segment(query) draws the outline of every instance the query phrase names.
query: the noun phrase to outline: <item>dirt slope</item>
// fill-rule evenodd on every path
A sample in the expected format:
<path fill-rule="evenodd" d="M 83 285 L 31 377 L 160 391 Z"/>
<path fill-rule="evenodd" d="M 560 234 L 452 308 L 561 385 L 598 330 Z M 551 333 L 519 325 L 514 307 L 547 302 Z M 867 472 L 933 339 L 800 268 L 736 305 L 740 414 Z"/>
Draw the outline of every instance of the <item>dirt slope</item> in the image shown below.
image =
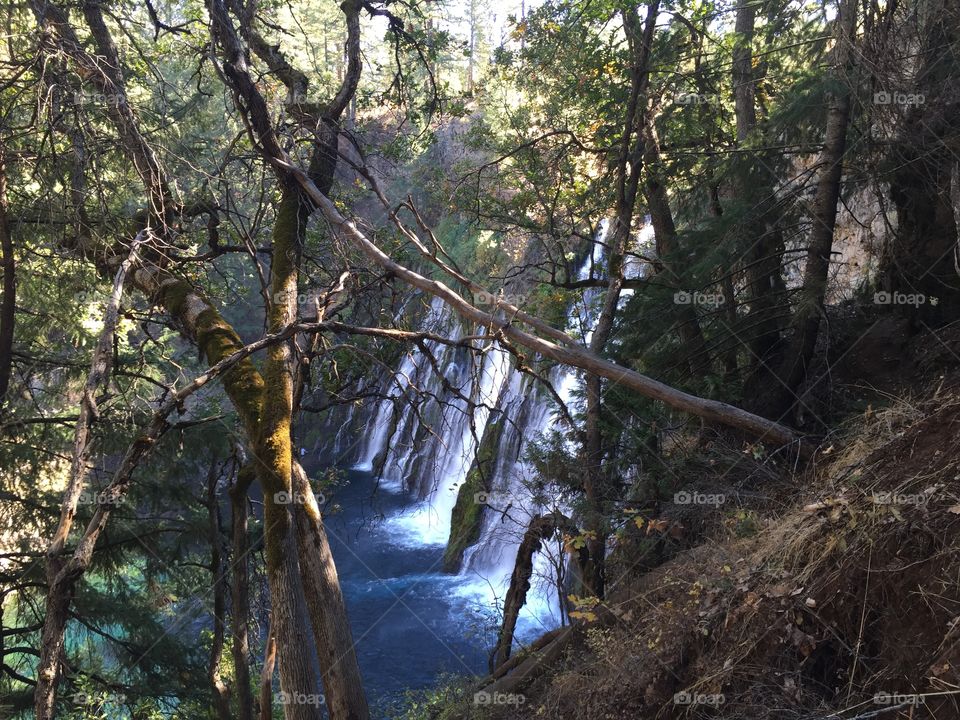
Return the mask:
<path fill-rule="evenodd" d="M 559 718 L 599 720 L 603 718 L 915 718 L 960 719 L 960 652 L 960 388 L 933 387 L 921 403 L 900 402 L 881 412 L 867 411 L 835 448 L 826 448 L 803 478 L 804 498 L 782 515 L 765 518 L 755 537 L 704 543 L 615 591 L 595 623 L 579 626 L 556 641 L 564 645 L 539 651 L 550 658 L 525 679 L 506 677 L 495 688 L 506 692 L 499 704 L 465 704 L 447 717 Z"/>

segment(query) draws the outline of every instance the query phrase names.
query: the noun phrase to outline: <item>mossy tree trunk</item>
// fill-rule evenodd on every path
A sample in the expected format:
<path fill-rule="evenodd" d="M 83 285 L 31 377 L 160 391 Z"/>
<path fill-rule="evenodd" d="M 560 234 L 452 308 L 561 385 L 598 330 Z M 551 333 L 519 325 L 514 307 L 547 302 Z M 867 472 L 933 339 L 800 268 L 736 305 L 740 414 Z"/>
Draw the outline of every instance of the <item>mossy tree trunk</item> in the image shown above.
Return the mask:
<path fill-rule="evenodd" d="M 265 543 L 273 613 L 272 623 L 280 665 L 281 687 L 292 697 L 317 694 L 310 648 L 303 643 L 302 623 L 305 616 L 297 551 L 305 548 L 296 545 L 290 507 L 274 499 L 290 493 L 293 462 L 291 440 L 292 386 L 291 352 L 287 343 L 269 347 L 262 377 L 248 357 L 232 366 L 223 377 L 224 387 L 239 416 L 252 451 L 254 471 L 265 496 Z M 110 104 L 109 117 L 144 184 L 149 201 L 146 224 L 162 235 L 171 212 L 176 208 L 164 171 L 139 129 L 139 120 L 126 100 L 119 60 L 98 5 L 85 2 L 84 15 L 102 59 L 90 57 L 76 37 L 66 12 L 53 3 L 36 0 L 32 6 L 43 34 L 44 48 L 67 55 L 82 77 L 101 92 L 123 100 Z M 213 366 L 244 346 L 236 332 L 200 292 L 165 269 L 166 263 L 153 254 L 155 262 L 139 265 L 130 272 L 133 285 L 167 310 L 186 337 L 196 342 L 202 355 Z M 269 328 L 278 330 L 295 318 L 299 247 L 310 206 L 294 183 L 285 182 L 277 213 L 271 284 L 273 292 L 290 300 L 271 304 Z M 52 716 L 55 690 L 60 676 L 59 662 L 72 588 L 83 571 L 82 567 L 63 590 L 51 595 L 62 611 L 47 613 L 44 641 L 49 657 L 35 694 L 37 717 L 45 720 Z M 349 700 L 341 700 L 342 686 L 327 687 L 327 701 L 332 707 L 350 708 L 338 717 L 363 719 L 369 716 L 360 686 L 358 668 L 340 655 L 352 653 L 352 641 L 344 647 L 320 650 L 321 657 L 338 657 L 342 674 L 351 684 Z M 330 105 L 342 113 L 359 77 L 359 5 L 344 4 L 352 45 L 349 80 Z M 318 704 L 290 703 L 285 706 L 286 717 L 307 720 L 321 717 Z M 312 606 L 314 624 L 325 622 L 328 614 L 348 629 L 341 596 L 339 607 Z M 308 563 L 314 570 L 321 568 L 326 582 L 337 583 L 329 551 Z M 229 17 L 223 3 L 211 3 L 211 14 L 222 20 Z M 111 267 L 111 254 L 98 249 L 102 269 Z M 329 142 L 321 147 L 329 161 L 331 149 Z M 242 51 L 231 56 L 241 62 Z M 314 534 L 319 523 L 319 515 L 315 518 Z M 329 131 L 329 118 L 324 121 L 324 128 Z M 332 181 L 333 165 L 328 174 Z"/>

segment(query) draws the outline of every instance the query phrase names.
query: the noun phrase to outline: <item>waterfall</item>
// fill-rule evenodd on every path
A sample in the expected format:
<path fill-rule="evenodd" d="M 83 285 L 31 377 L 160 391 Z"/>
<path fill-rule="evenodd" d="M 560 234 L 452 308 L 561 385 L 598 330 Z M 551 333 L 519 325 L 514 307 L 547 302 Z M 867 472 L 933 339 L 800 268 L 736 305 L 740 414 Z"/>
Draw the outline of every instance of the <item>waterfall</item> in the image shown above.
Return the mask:
<path fill-rule="evenodd" d="M 416 501 L 385 519 L 384 528 L 393 542 L 405 547 L 442 546 L 448 541 L 457 494 L 474 465 L 486 430 L 492 452 L 484 468 L 484 486 L 491 488 L 480 516 L 478 540 L 462 552 L 459 593 L 489 608 L 498 604 L 506 593 L 520 541 L 532 517 L 554 510 L 570 514 L 552 491 L 533 493 L 534 471 L 525 460 L 531 443 L 559 429 L 554 399 L 541 382 L 514 369 L 512 357 L 495 343 L 471 339 L 469 347 L 426 341 L 426 354 L 412 347 L 380 386 L 381 400 L 335 416 L 326 452 L 339 452 L 347 437 L 362 435 L 360 445 L 349 457 L 356 458 L 354 468 L 378 474 L 380 487 L 410 496 Z M 562 617 L 556 578 L 566 559 L 553 543 L 547 543 L 534 559 L 534 576 L 518 629 L 518 636 L 559 625 Z M 483 329 L 466 326 L 442 301 L 434 297 L 419 328 L 456 341 L 470 334 L 481 334 Z M 602 287 L 587 289 L 567 311 L 567 331 L 589 344 Z M 578 371 L 555 365 L 546 377 L 562 401 L 575 412 Z M 603 264 L 606 223 L 579 271 L 577 278 L 583 280 Z M 627 274 L 634 277 L 642 272 L 635 260 L 627 260 Z M 640 231 L 640 240 L 650 240 L 649 224 Z"/>
<path fill-rule="evenodd" d="M 472 414 L 465 399 L 455 398 L 443 406 L 440 425 L 425 443 L 415 451 L 426 453 L 418 458 L 421 462 L 421 476 L 419 480 L 423 502 L 410 514 L 405 513 L 391 519 L 390 524 L 414 542 L 420 544 L 445 545 L 450 536 L 452 514 L 459 489 L 465 480 L 490 416 L 491 408 L 496 407 L 502 386 L 510 368 L 509 355 L 498 348 L 492 347 L 484 352 L 475 378 L 469 365 L 460 368 L 459 385 L 453 385 L 459 393 L 470 399 L 474 406 Z"/>
<path fill-rule="evenodd" d="M 481 341 L 470 341 L 473 347 L 482 351 L 478 362 L 469 348 L 432 341 L 425 342 L 427 353 L 407 352 L 395 375 L 388 378 L 382 392 L 387 398 L 377 403 L 368 437 L 361 450 L 356 470 L 379 470 L 382 486 L 392 490 L 406 489 L 422 501 L 411 511 L 388 519 L 388 524 L 412 544 L 444 545 L 449 537 L 452 512 L 459 488 L 465 479 L 491 412 L 497 405 L 501 390 L 510 368 L 509 355 L 494 345 L 481 348 Z M 434 298 L 421 328 L 455 341 L 465 337 L 464 327 L 441 299 Z"/>
<path fill-rule="evenodd" d="M 556 510 L 569 516 L 571 510 L 548 490 L 545 497 L 535 497 L 532 483 L 534 472 L 525 459 L 531 441 L 543 438 L 559 428 L 554 398 L 530 376 L 514 372 L 498 405 L 506 423 L 500 435 L 490 481 L 491 490 L 483 518 L 480 540 L 465 551 L 461 573 L 471 578 L 470 590 L 494 605 L 506 595 L 520 542 L 531 520 L 538 515 Z M 557 547 L 545 544 L 534 558 L 530 590 L 520 620 L 520 631 L 552 629 L 562 621 L 561 588 L 557 587 L 558 572 L 562 570 L 566 558 Z M 594 310 L 602 288 L 590 288 L 567 310 L 567 330 L 575 336 L 581 335 L 588 344 L 596 316 Z M 565 405 L 573 411 L 575 390 L 578 382 L 578 372 L 566 366 L 554 366 L 546 378 Z M 602 263 L 604 246 L 597 241 L 577 273 L 577 280 L 584 280 Z M 605 221 L 601 226 L 600 241 L 605 236 L 607 225 Z"/>

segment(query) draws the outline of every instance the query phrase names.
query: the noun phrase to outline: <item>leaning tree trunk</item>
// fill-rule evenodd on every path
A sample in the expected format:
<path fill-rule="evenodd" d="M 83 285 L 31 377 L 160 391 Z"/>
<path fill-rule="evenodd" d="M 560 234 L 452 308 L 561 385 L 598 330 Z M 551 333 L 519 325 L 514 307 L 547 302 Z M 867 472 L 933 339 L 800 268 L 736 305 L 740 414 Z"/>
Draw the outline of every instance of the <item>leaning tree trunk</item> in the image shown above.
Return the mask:
<path fill-rule="evenodd" d="M 294 506 L 295 523 L 305 595 L 318 651 L 321 674 L 329 698 L 327 704 L 331 717 L 353 720 L 366 716 L 366 701 L 358 675 L 358 662 L 346 613 L 331 612 L 330 608 L 344 607 L 344 602 L 334 562 L 318 505 L 303 468 L 295 461 L 293 475 L 293 492 L 298 501 Z"/>
<path fill-rule="evenodd" d="M 46 553 L 47 592 L 39 661 L 36 673 L 35 701 L 35 713 L 38 720 L 48 720 L 53 717 L 56 690 L 60 677 L 60 667 L 64 650 L 66 628 L 77 576 L 74 572 L 65 572 L 68 562 L 65 556 L 67 543 L 89 471 L 89 456 L 92 425 L 99 417 L 96 401 L 96 393 L 108 383 L 111 371 L 113 343 L 123 289 L 127 274 L 136 259 L 141 237 L 139 235 L 114 278 L 113 289 L 104 314 L 104 324 L 93 352 L 90 369 L 81 396 L 79 414 L 75 427 L 69 479 L 63 496 L 58 524 Z"/>
<path fill-rule="evenodd" d="M 289 508 L 272 501 L 278 492 L 290 492 L 291 450 L 289 435 L 289 396 L 285 391 L 287 350 L 284 346 L 268 355 L 266 381 L 246 357 L 224 375 L 224 386 L 240 417 L 257 461 L 257 475 L 267 499 L 265 511 L 265 541 L 283 690 L 294 697 L 315 694 L 315 684 L 308 650 L 303 645 L 300 580 Z M 81 75 L 101 92 L 120 99 L 108 106 L 108 114 L 150 198 L 147 222 L 161 236 L 168 230 L 168 219 L 176 209 L 163 168 L 140 131 L 138 118 L 126 99 L 120 62 L 97 3 L 84 3 L 83 10 L 100 58 L 92 58 L 80 43 L 65 12 L 51 1 L 34 0 L 32 6 L 42 33 L 43 52 L 64 53 L 78 68 Z M 205 299 L 187 283 L 170 275 L 164 268 L 166 261 L 162 254 L 154 253 L 155 262 L 137 267 L 132 273 L 134 285 L 165 308 L 213 365 L 243 346 L 234 330 Z M 53 585 L 48 592 L 50 633 L 45 636 L 35 704 L 41 720 L 51 717 L 70 596 Z M 344 4 L 351 40 L 351 71 L 329 107 L 341 112 L 348 102 L 359 73 L 359 4 Z M 227 73 L 239 67 L 244 70 L 231 76 L 245 80 L 244 90 L 252 86 L 235 33 Z M 225 27 L 233 33 L 224 3 L 211 1 L 209 8 L 220 37 Z M 317 705 L 287 705 L 286 717 L 313 718 L 320 716 Z M 289 261 L 284 251 L 274 251 L 275 266 Z M 72 588 L 77 577 L 63 577 L 66 589 Z M 291 287 L 280 266 L 280 286 Z M 280 149 L 274 140 L 267 149 L 275 154 Z M 286 193 L 299 201 L 299 190 Z M 343 615 L 343 607 L 326 609 Z M 262 114 L 266 108 L 261 98 L 258 108 Z M 366 717 L 365 705 L 356 717 Z"/>
<path fill-rule="evenodd" d="M 843 169 L 843 164 L 851 107 L 851 89 L 844 83 L 849 76 L 857 23 L 857 0 L 842 0 L 837 21 L 838 29 L 834 54 L 834 76 L 840 88 L 831 100 L 827 116 L 824 144 L 820 160 L 821 172 L 817 186 L 812 215 L 813 221 L 799 302 L 793 321 L 793 337 L 780 374 L 783 402 L 786 407 L 792 406 L 813 357 L 824 308 Z"/>
<path fill-rule="evenodd" d="M 675 223 L 667 192 L 665 181 L 662 175 L 662 157 L 653 117 L 648 111 L 644 120 L 645 159 L 644 163 L 645 173 L 644 192 L 654 231 L 659 271 L 669 283 L 685 289 L 685 259 L 681 256 Z M 702 375 L 710 370 L 710 356 L 695 307 L 691 304 L 677 305 L 679 320 L 679 333 L 683 350 L 683 356 L 692 376 Z"/>
<path fill-rule="evenodd" d="M 496 645 L 491 656 L 491 673 L 495 671 L 506 663 L 510 656 L 519 613 L 525 603 L 533 570 L 533 560 L 535 553 L 541 549 L 542 542 L 559 530 L 566 529 L 573 533 L 578 532 L 570 519 L 558 513 L 534 517 L 529 524 L 518 549 L 508 590 L 504 601 L 503 620 Z"/>

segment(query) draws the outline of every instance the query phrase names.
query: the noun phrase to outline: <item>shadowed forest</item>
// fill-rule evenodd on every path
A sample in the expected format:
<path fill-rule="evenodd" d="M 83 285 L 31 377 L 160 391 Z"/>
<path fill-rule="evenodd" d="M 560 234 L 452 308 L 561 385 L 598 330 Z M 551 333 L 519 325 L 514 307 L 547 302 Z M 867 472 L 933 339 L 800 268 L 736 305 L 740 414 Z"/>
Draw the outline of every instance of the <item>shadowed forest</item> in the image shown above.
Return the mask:
<path fill-rule="evenodd" d="M 960 7 L 952 0 L 673 0 L 26 0 L 0 4 L 0 719 L 87 720 L 610 720 L 958 720 L 960 715 Z"/>

